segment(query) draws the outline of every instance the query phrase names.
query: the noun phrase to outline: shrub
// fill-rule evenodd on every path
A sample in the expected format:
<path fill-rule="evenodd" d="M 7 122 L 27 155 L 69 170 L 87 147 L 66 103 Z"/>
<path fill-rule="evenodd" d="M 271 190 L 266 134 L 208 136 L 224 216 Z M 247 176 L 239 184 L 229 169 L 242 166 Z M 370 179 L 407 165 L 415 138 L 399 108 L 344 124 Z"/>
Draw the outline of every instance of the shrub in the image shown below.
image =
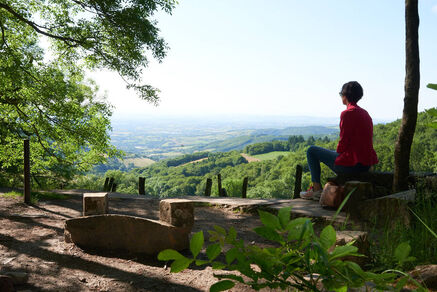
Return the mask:
<path fill-rule="evenodd" d="M 357 253 L 357 248 L 350 243 L 343 246 L 335 246 L 336 240 L 336 233 L 331 224 L 324 228 L 319 237 L 315 234 L 312 223 L 309 218 L 299 218 L 290 220 L 291 207 L 280 209 L 277 216 L 261 211 L 259 213 L 263 226 L 253 229 L 257 234 L 266 239 L 273 241 L 279 247 L 262 248 L 255 245 L 247 245 L 241 240 L 237 239 L 237 233 L 233 227 L 229 231 L 217 226 L 210 233 L 210 241 L 215 242 L 206 248 L 206 255 L 209 260 L 201 260 L 197 258 L 204 244 L 203 231 L 194 234 L 190 242 L 190 248 L 193 258 L 188 258 L 174 250 L 164 250 L 158 255 L 158 259 L 164 261 L 173 260 L 171 267 L 171 272 L 178 272 L 188 268 L 191 263 L 198 265 L 210 264 L 215 269 L 227 269 L 240 272 L 242 276 L 231 274 L 214 274 L 220 281 L 211 286 L 210 291 L 222 291 L 232 288 L 238 282 L 245 284 L 256 290 L 266 287 L 284 289 L 320 291 L 322 287 L 330 291 L 345 291 L 350 287 L 361 287 L 373 282 L 375 289 L 389 289 L 388 285 L 393 282 L 398 273 L 403 274 L 395 288 L 398 292 L 410 279 L 409 276 L 395 270 L 391 270 L 380 274 L 365 271 L 357 264 L 345 259 L 351 256 L 363 256 Z M 396 249 L 395 256 L 399 263 L 410 259 L 409 255 L 410 249 L 408 243 L 404 243 Z M 232 246 L 224 254 L 224 259 L 220 261 L 218 257 L 222 252 L 225 245 Z M 418 291 L 425 291 L 421 286 Z"/>

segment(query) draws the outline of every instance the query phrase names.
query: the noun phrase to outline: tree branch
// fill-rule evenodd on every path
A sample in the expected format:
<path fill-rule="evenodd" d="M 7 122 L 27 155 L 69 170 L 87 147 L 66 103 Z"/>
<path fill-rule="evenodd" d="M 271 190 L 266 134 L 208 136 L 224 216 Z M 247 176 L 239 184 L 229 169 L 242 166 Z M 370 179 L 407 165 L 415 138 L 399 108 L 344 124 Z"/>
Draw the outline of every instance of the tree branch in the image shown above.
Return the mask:
<path fill-rule="evenodd" d="M 0 3 L 0 8 L 3 8 L 17 18 L 17 19 L 33 28 L 36 32 L 51 38 L 63 41 L 65 43 L 69 46 L 72 47 L 76 47 L 84 43 L 84 40 L 78 40 L 73 38 L 62 36 L 56 35 L 40 29 L 43 27 L 27 19 L 21 15 L 13 9 L 10 6 L 3 3 Z"/>
<path fill-rule="evenodd" d="M 0 24 L 2 35 L 2 45 L 0 46 L 6 45 L 7 48 L 8 46 L 6 42 L 5 35 L 5 31 L 3 25 L 3 24 L 1 21 Z"/>
<path fill-rule="evenodd" d="M 38 140 L 38 142 L 46 153 L 54 157 L 59 161 L 63 161 L 45 146 L 37 128 L 33 123 L 29 123 L 30 125 L 34 130 Z M 18 106 L 19 105 L 14 105 L 20 115 L 24 116 L 28 121 L 29 119 L 28 115 L 21 110 Z"/>

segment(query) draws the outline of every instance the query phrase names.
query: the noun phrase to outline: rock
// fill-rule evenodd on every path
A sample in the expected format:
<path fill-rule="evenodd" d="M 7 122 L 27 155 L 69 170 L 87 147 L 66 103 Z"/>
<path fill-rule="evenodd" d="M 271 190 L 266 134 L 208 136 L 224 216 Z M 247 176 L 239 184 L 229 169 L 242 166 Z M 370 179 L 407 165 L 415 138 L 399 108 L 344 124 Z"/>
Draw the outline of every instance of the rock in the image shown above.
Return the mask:
<path fill-rule="evenodd" d="M 22 272 L 10 272 L 6 273 L 6 275 L 12 278 L 14 285 L 22 285 L 27 283 L 28 277 L 28 273 Z"/>
<path fill-rule="evenodd" d="M 346 259 L 355 262 L 361 266 L 369 262 L 370 248 L 370 244 L 368 238 L 368 233 L 363 231 L 352 231 L 346 230 L 344 231 L 337 231 L 336 236 L 337 234 L 336 245 L 344 245 L 353 241 L 355 241 L 353 245 L 358 248 L 358 253 L 363 254 L 365 257 L 351 257 Z"/>
<path fill-rule="evenodd" d="M 5 292 L 13 292 L 15 291 L 12 278 L 8 276 L 4 275 L 0 275 L 0 291 Z"/>
<path fill-rule="evenodd" d="M 424 265 L 420 266 L 416 266 L 414 270 L 410 272 L 410 275 L 416 280 L 423 285 L 432 290 L 437 290 L 437 265 Z"/>
<path fill-rule="evenodd" d="M 155 255 L 165 249 L 169 249 L 182 250 L 188 248 L 189 244 L 188 237 L 192 227 L 175 227 L 165 222 L 130 216 L 110 214 L 83 217 L 66 220 L 64 230 L 65 241 L 74 243 L 83 248 L 111 250 L 122 250 L 134 253 L 141 253 L 151 255 Z"/>
<path fill-rule="evenodd" d="M 84 193 L 83 196 L 83 216 L 108 214 L 108 197 L 107 193 Z"/>
<path fill-rule="evenodd" d="M 191 229 L 194 223 L 194 211 L 193 202 L 189 200 L 179 199 L 166 199 L 160 201 L 160 220 L 168 223 L 174 226 L 179 227 L 186 227 Z"/>

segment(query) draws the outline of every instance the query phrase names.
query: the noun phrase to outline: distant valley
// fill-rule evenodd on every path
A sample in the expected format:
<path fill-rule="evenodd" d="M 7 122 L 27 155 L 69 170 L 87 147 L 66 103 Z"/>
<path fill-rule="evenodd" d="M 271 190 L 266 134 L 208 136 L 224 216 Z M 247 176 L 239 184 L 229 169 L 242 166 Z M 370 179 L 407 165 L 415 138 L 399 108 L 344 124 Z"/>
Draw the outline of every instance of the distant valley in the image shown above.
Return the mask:
<path fill-rule="evenodd" d="M 248 119 L 244 120 L 228 118 L 224 120 L 216 119 L 192 119 L 188 118 L 148 119 L 131 120 L 123 119 L 113 120 L 111 138 L 112 142 L 117 148 L 126 152 L 131 164 L 141 163 L 140 159 L 135 162 L 134 158 L 148 158 L 156 161 L 198 151 L 224 152 L 235 150 L 241 150 L 246 146 L 250 144 L 275 140 L 287 140 L 290 135 L 301 135 L 306 138 L 310 136 L 319 137 L 328 136 L 331 140 L 338 137 L 338 128 L 336 119 L 318 119 L 301 117 L 295 118 L 285 117 L 261 118 L 255 119 Z M 322 125 L 313 125 L 317 121 Z"/>

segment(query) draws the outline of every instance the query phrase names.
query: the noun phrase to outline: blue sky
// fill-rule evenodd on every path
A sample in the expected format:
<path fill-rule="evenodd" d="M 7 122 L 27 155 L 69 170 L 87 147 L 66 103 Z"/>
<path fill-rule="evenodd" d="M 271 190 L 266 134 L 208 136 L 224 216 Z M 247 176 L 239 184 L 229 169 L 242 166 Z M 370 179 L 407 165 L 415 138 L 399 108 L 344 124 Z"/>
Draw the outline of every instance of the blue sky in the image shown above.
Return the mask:
<path fill-rule="evenodd" d="M 114 116 L 155 115 L 179 115 L 183 116 L 206 115 L 273 115 L 337 117 L 344 108 L 338 95 L 343 82 L 358 80 L 364 86 L 364 98 L 358 103 L 369 112 L 374 119 L 391 120 L 401 117 L 403 105 L 405 68 L 404 35 L 404 1 L 384 0 L 359 1 L 351 0 L 316 1 L 274 0 L 180 0 L 172 16 L 160 12 L 155 16 L 162 35 L 170 46 L 168 54 L 162 63 L 152 61 L 149 68 L 144 74 L 144 81 L 161 90 L 161 101 L 158 108 L 138 99 L 133 92 L 125 90 L 123 82 L 114 73 L 102 72 L 91 74 L 114 106 Z M 420 93 L 419 110 L 437 106 L 437 92 L 426 88 L 427 83 L 437 83 L 437 0 L 421 0 L 420 8 L 421 89 Z"/>

